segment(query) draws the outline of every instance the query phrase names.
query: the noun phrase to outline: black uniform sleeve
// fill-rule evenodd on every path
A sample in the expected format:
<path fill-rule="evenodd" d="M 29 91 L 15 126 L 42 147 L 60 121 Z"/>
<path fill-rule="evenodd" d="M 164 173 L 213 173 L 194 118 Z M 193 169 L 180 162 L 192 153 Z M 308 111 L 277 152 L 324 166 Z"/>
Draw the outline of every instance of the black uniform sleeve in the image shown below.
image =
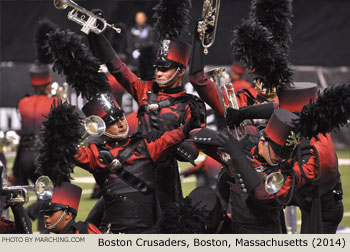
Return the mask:
<path fill-rule="evenodd" d="M 16 231 L 17 233 L 26 234 L 32 234 L 32 224 L 29 218 L 22 205 L 18 204 L 16 204 L 12 206 L 11 207 L 14 217 L 16 225 Z"/>
<path fill-rule="evenodd" d="M 232 169 L 232 173 L 241 177 L 248 192 L 248 193 L 252 193 L 257 186 L 262 183 L 262 180 L 255 170 L 255 169 L 245 155 L 242 143 L 234 138 L 228 131 L 228 137 L 223 137 L 225 142 L 225 149 L 231 158 L 229 161 L 230 169 Z"/>
<path fill-rule="evenodd" d="M 197 24 L 196 22 L 192 45 L 193 43 L 191 60 L 190 71 L 190 75 L 194 74 L 200 71 L 203 71 L 204 67 L 204 58 L 203 47 L 201 46 L 201 42 L 199 38 L 199 35 L 197 31 Z"/>

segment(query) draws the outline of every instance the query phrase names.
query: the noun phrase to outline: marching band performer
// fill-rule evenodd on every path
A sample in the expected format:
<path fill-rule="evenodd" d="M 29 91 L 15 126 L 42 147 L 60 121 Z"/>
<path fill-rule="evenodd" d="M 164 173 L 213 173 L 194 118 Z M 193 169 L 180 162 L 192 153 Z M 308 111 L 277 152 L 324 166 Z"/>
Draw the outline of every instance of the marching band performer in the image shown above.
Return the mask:
<path fill-rule="evenodd" d="M 175 129 L 165 132 L 153 141 L 149 140 L 140 132 L 128 137 L 128 125 L 123 111 L 114 98 L 108 91 L 110 89 L 104 73 L 98 72 L 99 65 L 95 58 L 89 54 L 88 48 L 81 43 L 81 37 L 68 31 L 59 31 L 50 34 L 49 45 L 55 57 L 55 69 L 64 73 L 67 77 L 68 82 L 80 93 L 89 100 L 82 109 L 86 116 L 95 115 L 101 117 L 107 127 L 101 143 L 91 143 L 86 147 L 76 148 L 80 138 L 80 116 L 75 112 L 73 107 L 67 104 L 59 104 L 53 108 L 44 124 L 41 153 L 38 161 L 39 171 L 53 178 L 56 183 L 68 182 L 70 173 L 75 164 L 92 173 L 101 190 L 104 200 L 105 211 L 99 228 L 105 233 L 109 228 L 112 233 L 134 233 L 151 232 L 159 213 L 159 205 L 158 198 L 155 192 L 155 169 L 157 161 L 164 157 L 188 136 L 190 129 L 200 127 L 200 113 L 201 109 L 195 101 L 188 104 L 192 112 L 190 118 L 182 125 Z M 78 57 L 73 57 L 66 52 L 78 46 Z M 62 45 L 70 45 L 63 48 Z M 80 60 L 85 64 L 79 64 Z"/>
<path fill-rule="evenodd" d="M 65 182 L 58 186 L 53 189 L 52 198 L 44 202 L 43 206 L 42 206 L 40 211 L 44 215 L 45 225 L 46 229 L 51 232 L 58 234 L 102 234 L 93 224 L 81 221 L 75 222 L 82 192 L 82 189 L 79 187 L 70 183 Z"/>
<path fill-rule="evenodd" d="M 56 25 L 47 20 L 43 20 L 39 22 L 39 26 L 35 35 L 35 40 L 37 48 L 37 60 L 31 66 L 29 70 L 31 83 L 34 91 L 34 95 L 23 97 L 18 103 L 17 107 L 21 117 L 21 122 L 20 141 L 13 167 L 13 175 L 10 177 L 16 185 L 28 185 L 29 181 L 35 183 L 39 176 L 35 172 L 35 159 L 37 153 L 34 146 L 42 123 L 49 112 L 53 102 L 57 101 L 57 97 L 51 95 L 51 71 L 48 65 L 50 61 L 45 54 L 45 50 L 41 48 L 47 38 L 47 33 L 57 28 Z M 39 214 L 40 202 L 37 202 L 28 207 L 28 213 L 31 219 L 38 219 L 38 228 L 40 232 L 46 232 L 44 228 L 42 216 Z"/>
<path fill-rule="evenodd" d="M 114 51 L 103 35 L 88 34 L 90 47 L 94 55 L 107 65 L 109 71 L 116 79 L 134 98 L 140 106 L 138 111 L 139 131 L 150 136 L 154 139 L 158 137 L 165 131 L 174 129 L 186 123 L 191 115 L 191 111 L 189 107 L 189 103 L 194 102 L 198 103 L 201 108 L 201 118 L 203 126 L 205 126 L 205 109 L 204 104 L 199 98 L 185 93 L 182 81 L 189 60 L 191 48 L 189 44 L 183 42 L 177 39 L 188 22 L 189 9 L 191 5 L 189 0 L 173 1 L 163 0 L 155 7 L 157 19 L 156 27 L 160 35 L 160 41 L 157 56 L 155 62 L 155 80 L 143 82 L 133 73 L 128 68 Z M 193 162 L 198 154 L 189 143 L 183 143 L 172 153 L 157 162 L 157 189 L 162 207 L 170 202 L 178 202 L 182 197 L 182 191 L 175 157 L 180 160 Z"/>

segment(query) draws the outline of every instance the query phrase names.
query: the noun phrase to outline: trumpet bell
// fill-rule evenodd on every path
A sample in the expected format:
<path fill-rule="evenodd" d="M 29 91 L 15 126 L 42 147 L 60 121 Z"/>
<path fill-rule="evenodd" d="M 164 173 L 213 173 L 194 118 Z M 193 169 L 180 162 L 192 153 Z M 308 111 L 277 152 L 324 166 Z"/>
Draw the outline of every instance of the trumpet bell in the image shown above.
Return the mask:
<path fill-rule="evenodd" d="M 89 135 L 96 136 L 101 136 L 105 132 L 106 128 L 105 122 L 99 117 L 94 115 L 91 115 L 85 119 L 84 124 L 85 129 Z"/>
<path fill-rule="evenodd" d="M 66 9 L 68 6 L 65 2 L 64 0 L 54 0 L 54 6 L 58 9 Z"/>
<path fill-rule="evenodd" d="M 40 200 L 47 200 L 52 198 L 53 190 L 53 184 L 50 178 L 46 176 L 42 176 L 37 179 L 37 180 L 34 187 L 35 192 Z"/>
<path fill-rule="evenodd" d="M 266 177 L 265 182 L 265 191 L 272 194 L 275 193 L 276 193 L 280 190 L 284 183 L 284 179 L 282 174 L 278 172 L 273 172 Z"/>

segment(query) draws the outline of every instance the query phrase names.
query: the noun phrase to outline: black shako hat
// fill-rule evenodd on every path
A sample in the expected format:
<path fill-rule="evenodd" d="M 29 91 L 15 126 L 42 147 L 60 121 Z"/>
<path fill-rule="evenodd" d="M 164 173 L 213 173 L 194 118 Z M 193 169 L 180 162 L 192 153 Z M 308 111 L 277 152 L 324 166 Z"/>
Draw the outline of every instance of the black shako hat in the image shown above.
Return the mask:
<path fill-rule="evenodd" d="M 111 125 L 120 119 L 124 116 L 124 112 L 123 110 L 119 105 L 111 93 L 104 93 L 96 95 L 92 100 L 91 100 L 83 106 L 82 110 L 83 112 L 87 117 L 91 115 L 95 115 L 100 117 L 101 118 L 102 118 L 106 125 L 107 126 Z"/>
<path fill-rule="evenodd" d="M 312 100 L 312 102 L 316 102 L 317 96 L 317 84 L 309 82 L 294 82 L 294 86 L 289 87 L 285 87 L 278 90 L 279 108 L 287 110 L 292 112 L 296 112 L 301 111 L 304 105 L 309 104 Z"/>
<path fill-rule="evenodd" d="M 291 157 L 296 146 L 299 141 L 297 135 L 294 131 L 295 126 L 294 121 L 300 118 L 295 114 L 289 111 L 282 109 L 276 109 L 272 115 L 265 129 L 264 136 L 271 146 L 276 155 L 280 156 L 282 158 L 287 159 Z"/>

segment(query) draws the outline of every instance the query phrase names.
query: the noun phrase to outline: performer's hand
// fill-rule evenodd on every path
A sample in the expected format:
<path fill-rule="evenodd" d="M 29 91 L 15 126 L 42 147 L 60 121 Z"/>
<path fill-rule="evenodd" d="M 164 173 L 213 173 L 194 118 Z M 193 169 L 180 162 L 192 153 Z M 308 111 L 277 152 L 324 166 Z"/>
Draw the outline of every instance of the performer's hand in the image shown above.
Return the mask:
<path fill-rule="evenodd" d="M 116 54 L 114 50 L 109 42 L 102 33 L 98 35 L 92 32 L 90 32 L 88 36 L 89 45 L 92 53 L 96 57 L 103 63 L 106 63 L 110 61 Z M 104 15 L 101 9 L 92 9 L 91 12 L 98 16 L 99 16 L 104 19 Z M 98 23 L 97 25 L 99 27 L 100 27 Z"/>
<path fill-rule="evenodd" d="M 191 111 L 191 115 L 190 119 L 186 122 L 183 128 L 183 131 L 187 138 L 189 135 L 189 133 L 192 129 L 199 128 L 201 127 L 200 114 L 201 107 L 199 103 L 195 102 L 190 102 L 189 104 Z"/>
<path fill-rule="evenodd" d="M 241 113 L 242 112 L 238 109 L 228 108 L 227 110 L 227 114 L 225 120 L 226 120 L 226 124 L 231 128 L 235 127 L 233 126 L 238 126 L 243 122 L 244 118 L 242 118 Z"/>
<path fill-rule="evenodd" d="M 102 10 L 100 9 L 91 9 L 91 12 L 96 15 L 102 18 L 104 18 L 104 14 Z"/>
<path fill-rule="evenodd" d="M 233 159 L 244 154 L 243 147 L 242 143 L 233 137 L 233 135 L 227 130 L 225 130 L 225 134 L 221 133 L 219 135 L 220 139 L 224 142 L 224 147 L 227 153 L 229 153 L 231 157 L 231 159 Z"/>

